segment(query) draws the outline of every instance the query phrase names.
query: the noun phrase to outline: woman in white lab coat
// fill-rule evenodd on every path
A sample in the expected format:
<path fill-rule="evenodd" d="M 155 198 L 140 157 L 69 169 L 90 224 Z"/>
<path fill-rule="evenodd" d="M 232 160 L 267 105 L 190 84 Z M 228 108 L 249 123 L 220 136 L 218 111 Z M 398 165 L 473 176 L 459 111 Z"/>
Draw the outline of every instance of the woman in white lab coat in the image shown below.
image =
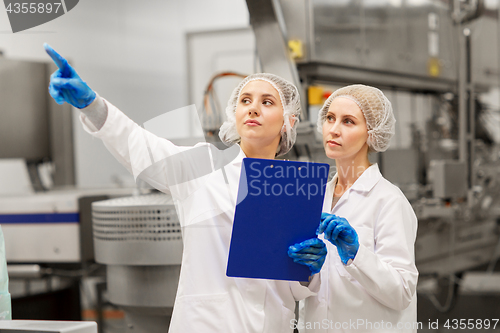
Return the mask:
<path fill-rule="evenodd" d="M 337 173 L 327 185 L 321 225 L 318 231 L 324 238 L 329 253 L 321 271 L 321 282 L 318 294 L 305 300 L 304 317 L 300 324 L 302 332 L 415 332 L 418 327 L 416 315 L 416 288 L 418 276 L 414 258 L 414 246 L 417 228 L 417 219 L 411 206 L 401 191 L 382 176 L 377 165 L 369 162 L 367 153 L 385 151 L 394 132 L 395 121 L 390 102 L 379 89 L 363 85 L 352 85 L 337 90 L 328 98 L 319 114 L 318 129 L 322 134 L 326 155 L 335 160 Z"/>
<path fill-rule="evenodd" d="M 179 284 L 169 331 L 173 333 L 246 332 L 292 332 L 291 322 L 294 318 L 295 301 L 314 294 L 314 290 L 294 282 L 226 277 L 226 268 L 242 158 L 249 157 L 273 159 L 278 155 L 285 154 L 292 146 L 295 140 L 300 104 L 298 92 L 294 85 L 272 74 L 255 74 L 244 79 L 234 91 L 228 103 L 226 111 L 228 119 L 221 128 L 220 137 L 226 143 L 239 143 L 221 152 L 210 144 L 202 143 L 192 147 L 178 147 L 167 140 L 156 136 L 140 127 L 109 102 L 95 94 L 59 54 L 46 45 L 47 51 L 59 68 L 52 76 L 49 90 L 53 98 L 59 103 L 67 102 L 82 110 L 81 120 L 86 131 L 103 141 L 109 150 L 135 177 L 139 177 L 160 190 L 171 194 L 174 199 L 181 227 L 184 246 Z M 308 265 L 313 273 L 319 271 L 326 255 L 325 245 L 321 240 L 315 239 L 301 252 L 312 257 L 304 263 Z"/>

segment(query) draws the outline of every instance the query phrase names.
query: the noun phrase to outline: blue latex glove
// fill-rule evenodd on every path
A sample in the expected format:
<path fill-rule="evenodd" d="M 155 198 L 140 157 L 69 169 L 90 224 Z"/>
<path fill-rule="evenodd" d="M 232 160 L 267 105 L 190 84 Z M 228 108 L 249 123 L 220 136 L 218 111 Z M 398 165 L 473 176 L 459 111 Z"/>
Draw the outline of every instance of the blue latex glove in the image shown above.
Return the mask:
<path fill-rule="evenodd" d="M 62 104 L 66 102 L 80 109 L 84 108 L 93 102 L 96 96 L 96 94 L 78 75 L 74 69 L 70 66 L 68 62 L 46 43 L 44 43 L 44 47 L 49 56 L 50 56 L 59 69 L 52 74 L 50 79 L 49 92 L 50 94 L 58 104 Z"/>
<path fill-rule="evenodd" d="M 320 225 L 317 231 L 318 235 L 324 232 L 324 238 L 328 240 L 337 247 L 338 252 L 341 259 L 344 264 L 346 265 L 349 259 L 354 259 L 359 248 L 358 236 L 354 228 L 350 225 L 346 219 L 332 214 L 322 212 Z"/>
<path fill-rule="evenodd" d="M 319 272 L 325 260 L 327 253 L 326 246 L 323 241 L 317 238 L 312 238 L 305 241 L 290 246 L 288 250 L 288 255 L 292 258 L 294 262 L 308 266 L 313 274 L 315 274 Z"/>

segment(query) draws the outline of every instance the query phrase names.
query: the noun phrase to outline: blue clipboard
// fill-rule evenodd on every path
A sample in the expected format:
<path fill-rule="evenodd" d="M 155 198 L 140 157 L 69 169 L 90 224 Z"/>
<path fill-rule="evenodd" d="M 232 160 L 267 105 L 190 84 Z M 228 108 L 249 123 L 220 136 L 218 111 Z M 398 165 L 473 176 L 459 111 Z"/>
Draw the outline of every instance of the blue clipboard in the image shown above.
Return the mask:
<path fill-rule="evenodd" d="M 295 263 L 287 254 L 289 246 L 307 239 L 316 237 L 316 231 L 319 225 L 329 170 L 329 164 L 264 159 L 244 158 L 241 172 L 226 274 L 230 277 L 257 278 L 296 281 L 307 281 L 311 273 L 307 266 Z"/>

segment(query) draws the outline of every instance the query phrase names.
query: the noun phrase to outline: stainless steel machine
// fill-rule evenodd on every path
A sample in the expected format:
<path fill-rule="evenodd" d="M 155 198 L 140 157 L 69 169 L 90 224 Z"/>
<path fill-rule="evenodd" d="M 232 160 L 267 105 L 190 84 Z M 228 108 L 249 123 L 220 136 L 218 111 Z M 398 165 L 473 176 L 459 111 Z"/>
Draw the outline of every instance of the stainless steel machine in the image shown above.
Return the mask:
<path fill-rule="evenodd" d="M 50 96 L 47 90 L 50 74 L 58 68 L 53 64 L 41 62 L 14 60 L 0 56 L 0 98 L 2 102 L 0 106 L 0 137 L 2 144 L 0 148 L 0 159 L 23 159 L 27 164 L 35 190 L 43 190 L 46 185 L 39 176 L 38 166 L 44 162 L 52 164 L 51 168 L 58 171 L 53 173 L 52 185 L 57 186 L 75 185 L 74 154 L 71 105 L 58 105 Z"/>
<path fill-rule="evenodd" d="M 92 203 L 93 230 L 96 261 L 107 266 L 107 287 L 109 300 L 125 311 L 126 332 L 164 332 L 168 330 L 178 283 L 182 253 L 182 240 L 180 226 L 172 198 L 165 194 L 149 194 L 96 202 Z"/>

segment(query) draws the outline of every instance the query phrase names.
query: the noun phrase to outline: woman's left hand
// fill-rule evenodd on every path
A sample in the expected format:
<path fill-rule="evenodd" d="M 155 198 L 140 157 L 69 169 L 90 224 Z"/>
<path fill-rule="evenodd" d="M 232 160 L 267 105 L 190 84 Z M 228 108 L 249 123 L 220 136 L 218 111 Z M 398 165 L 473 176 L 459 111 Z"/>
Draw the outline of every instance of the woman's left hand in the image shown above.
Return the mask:
<path fill-rule="evenodd" d="M 326 245 L 323 241 L 317 238 L 312 238 L 305 241 L 290 246 L 288 250 L 288 255 L 292 258 L 294 262 L 309 266 L 313 275 L 319 272 L 325 260 L 327 253 Z"/>
<path fill-rule="evenodd" d="M 318 235 L 324 232 L 324 238 L 328 240 L 337 247 L 338 252 L 341 259 L 344 264 L 347 264 L 350 259 L 354 260 L 355 257 L 359 248 L 358 236 L 354 228 L 350 225 L 346 219 L 332 214 L 322 213 L 320 225 L 317 231 Z"/>

